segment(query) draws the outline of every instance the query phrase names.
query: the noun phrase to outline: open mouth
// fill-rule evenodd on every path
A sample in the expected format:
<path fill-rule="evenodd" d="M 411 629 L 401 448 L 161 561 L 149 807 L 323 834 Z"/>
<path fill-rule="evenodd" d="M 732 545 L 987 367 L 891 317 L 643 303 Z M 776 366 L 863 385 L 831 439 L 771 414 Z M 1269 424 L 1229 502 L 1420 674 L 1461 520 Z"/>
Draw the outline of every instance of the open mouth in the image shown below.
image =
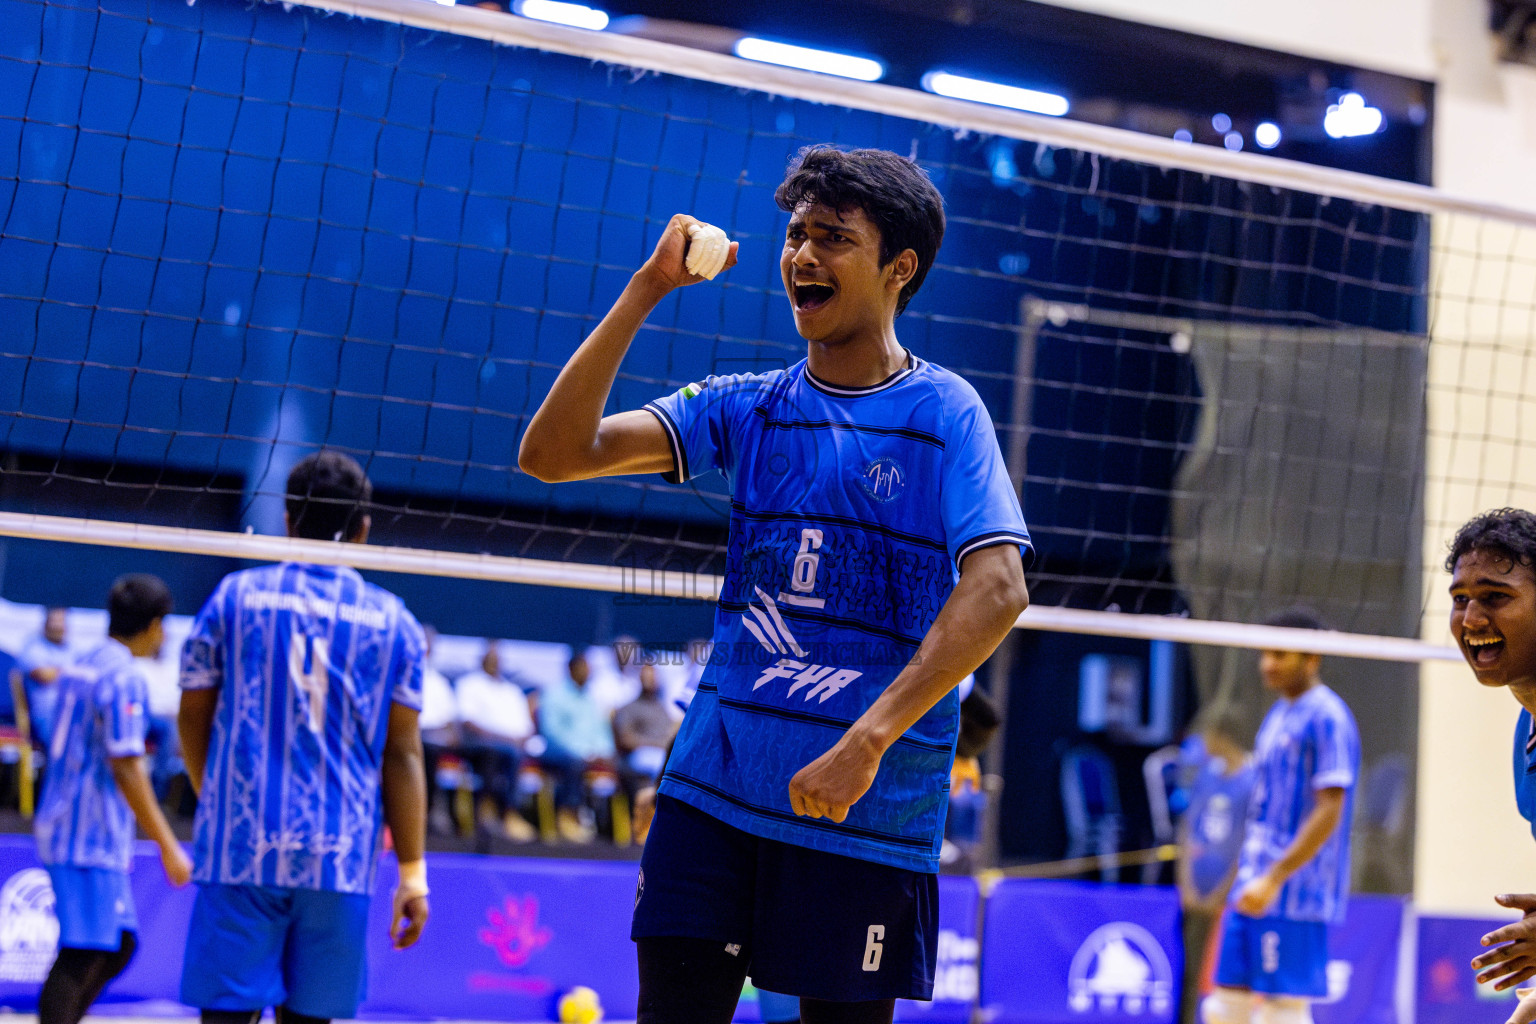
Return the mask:
<path fill-rule="evenodd" d="M 1496 663 L 1504 648 L 1504 640 L 1496 638 L 1487 637 L 1483 638 L 1464 638 L 1464 644 L 1473 664 L 1478 667 L 1490 666 Z"/>
<path fill-rule="evenodd" d="M 831 300 L 835 293 L 835 289 L 828 285 L 812 283 L 805 284 L 795 284 L 793 288 L 793 296 L 796 309 L 802 311 L 809 311 L 819 308 Z"/>

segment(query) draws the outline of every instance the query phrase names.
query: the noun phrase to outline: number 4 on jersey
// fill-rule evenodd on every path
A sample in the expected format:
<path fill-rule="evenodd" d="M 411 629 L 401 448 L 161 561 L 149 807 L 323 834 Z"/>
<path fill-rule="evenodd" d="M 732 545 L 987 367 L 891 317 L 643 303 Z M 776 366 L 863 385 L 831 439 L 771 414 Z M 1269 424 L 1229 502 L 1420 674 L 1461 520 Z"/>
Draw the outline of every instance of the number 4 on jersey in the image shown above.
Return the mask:
<path fill-rule="evenodd" d="M 308 727 L 318 736 L 324 729 L 329 680 L 329 641 L 324 637 L 313 637 L 296 633 L 291 636 L 289 651 L 289 673 L 298 690 L 306 696 Z"/>

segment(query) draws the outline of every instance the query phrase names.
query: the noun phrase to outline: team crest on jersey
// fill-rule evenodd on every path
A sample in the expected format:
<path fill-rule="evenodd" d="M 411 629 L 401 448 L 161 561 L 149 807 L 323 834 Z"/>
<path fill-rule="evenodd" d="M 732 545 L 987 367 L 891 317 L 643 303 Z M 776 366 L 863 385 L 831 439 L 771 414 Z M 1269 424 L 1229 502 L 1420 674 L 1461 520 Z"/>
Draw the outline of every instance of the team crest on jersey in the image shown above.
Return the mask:
<path fill-rule="evenodd" d="M 903 466 L 893 458 L 881 457 L 868 464 L 859 476 L 859 482 L 866 493 L 877 501 L 884 503 L 889 502 L 900 496 L 906 485 L 907 475 Z"/>

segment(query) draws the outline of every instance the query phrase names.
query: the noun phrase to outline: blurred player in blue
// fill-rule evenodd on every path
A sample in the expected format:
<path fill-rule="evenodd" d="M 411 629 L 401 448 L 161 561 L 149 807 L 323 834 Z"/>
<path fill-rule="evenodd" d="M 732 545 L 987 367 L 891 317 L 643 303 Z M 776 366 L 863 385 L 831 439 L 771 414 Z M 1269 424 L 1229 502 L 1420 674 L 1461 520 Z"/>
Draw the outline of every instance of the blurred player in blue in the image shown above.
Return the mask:
<path fill-rule="evenodd" d="M 803 1021 L 890 1022 L 896 998 L 931 999 L 937 936 L 937 867 L 959 718 L 955 685 L 991 654 L 1028 602 L 1023 572 L 1030 539 L 986 409 L 970 384 L 902 347 L 894 324 L 932 265 L 945 229 L 942 198 L 917 164 L 889 152 L 816 147 L 802 151 L 775 196 L 790 218 L 780 256 L 780 276 L 808 357 L 785 370 L 703 379 L 640 409 L 603 416 L 610 386 L 646 315 L 674 289 L 701 281 L 688 261 L 711 247 L 733 266 L 737 247 L 691 216 L 676 215 L 606 317 L 570 358 L 523 436 L 519 462 L 531 475 L 550 481 L 653 472 L 677 483 L 718 470 L 733 490 L 727 562 L 715 619 L 714 649 L 667 765 L 644 855 L 632 930 L 639 958 L 641 1024 L 721 1024 L 730 1020 L 746 974 L 769 990 L 797 995 Z"/>
<path fill-rule="evenodd" d="M 1522 706 L 1514 733 L 1513 770 L 1518 810 L 1536 832 L 1536 690 L 1536 514 L 1518 509 L 1502 509 L 1481 514 L 1464 524 L 1453 539 L 1445 567 L 1452 573 L 1450 630 L 1480 685 L 1507 688 Z M 1536 894 L 1501 894 L 1494 898 L 1504 907 L 1523 911 L 1523 919 L 1484 935 L 1481 945 L 1492 948 L 1471 961 L 1480 981 L 1502 992 L 1536 977 Z M 1536 992 L 1521 988 L 1522 999 L 1509 1018 L 1509 1024 L 1529 1024 L 1536 1019 Z"/>
<path fill-rule="evenodd" d="M 285 563 L 233 573 L 222 580 L 198 615 L 183 652 L 179 725 L 188 774 L 199 794 L 194 843 L 196 897 L 188 939 L 180 997 L 210 1024 L 246 1024 L 270 1005 L 284 1024 L 353 1017 L 365 991 L 365 935 L 383 821 L 391 827 L 400 871 L 389 925 L 396 949 L 415 943 L 429 914 L 424 860 L 425 782 L 418 724 L 425 643 L 424 631 L 399 599 L 344 567 Z M 365 543 L 372 486 L 356 461 L 324 450 L 299 461 L 288 478 L 286 520 L 290 537 Z"/>
<path fill-rule="evenodd" d="M 192 868 L 157 803 L 144 764 L 148 688 L 134 658 L 157 656 L 164 639 L 163 619 L 172 609 L 172 596 L 159 577 L 131 574 L 115 581 L 108 597 L 108 639 L 60 671 L 58 715 L 49 751 L 50 763 L 34 825 L 40 858 L 53 884 L 60 930 L 58 954 L 39 996 L 39 1024 L 76 1024 L 110 981 L 122 973 L 137 950 L 137 920 L 129 882 L 135 822 L 158 844 L 165 875 L 176 886 L 186 885 Z"/>
<path fill-rule="evenodd" d="M 1310 1024 L 1312 1001 L 1327 995 L 1328 925 L 1344 919 L 1350 874 L 1349 843 L 1354 788 L 1359 774 L 1360 748 L 1355 718 L 1340 697 L 1319 679 L 1320 655 L 1295 651 L 1265 650 L 1259 658 L 1264 685 L 1279 695 L 1257 734 L 1253 759 L 1255 777 L 1241 852 L 1215 974 L 1216 988 L 1201 1005 L 1205 1024 Z M 1268 625 L 1317 630 L 1325 628 L 1314 612 L 1297 606 L 1269 619 Z"/>

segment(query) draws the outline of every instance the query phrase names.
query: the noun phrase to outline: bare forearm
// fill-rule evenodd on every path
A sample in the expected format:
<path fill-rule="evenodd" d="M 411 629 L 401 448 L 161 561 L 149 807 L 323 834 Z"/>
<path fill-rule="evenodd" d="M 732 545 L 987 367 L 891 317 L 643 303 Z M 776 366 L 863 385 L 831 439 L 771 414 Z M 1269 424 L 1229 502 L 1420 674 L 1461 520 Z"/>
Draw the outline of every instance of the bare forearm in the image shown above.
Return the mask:
<path fill-rule="evenodd" d="M 1342 816 L 1342 791 L 1324 790 L 1319 793 L 1317 803 L 1302 824 L 1295 837 L 1279 859 L 1270 869 L 1270 873 L 1282 882 L 1313 859 L 1338 826 Z M 1339 793 L 1338 798 L 1327 794 Z"/>
<path fill-rule="evenodd" d="M 140 829 L 146 836 L 162 847 L 176 844 L 177 840 L 156 799 L 141 757 L 126 757 L 111 759 L 112 772 L 117 785 L 134 814 Z"/>
<path fill-rule="evenodd" d="M 634 275 L 610 311 L 570 358 L 524 432 L 519 451 L 519 464 L 525 471 L 544 480 L 580 478 L 589 474 L 600 441 L 599 430 L 608 396 L 625 354 L 644 321 L 669 290 L 642 270 Z"/>
<path fill-rule="evenodd" d="M 967 562 L 982 560 L 963 575 L 923 640 L 915 656 L 880 697 L 850 728 L 851 739 L 868 743 L 883 752 L 961 680 L 982 664 L 996 649 L 1027 605 L 1028 599 L 1017 549 L 1000 546 L 974 553 Z"/>
<path fill-rule="evenodd" d="M 418 737 L 413 749 L 407 744 L 398 744 L 386 750 L 382 766 L 382 779 L 385 819 L 391 830 L 398 860 L 403 863 L 422 859 L 424 852 L 426 809 L 426 792 L 423 754 Z"/>
<path fill-rule="evenodd" d="M 217 698 L 217 690 L 188 690 L 183 692 L 178 717 L 178 731 L 184 765 L 195 793 L 201 796 Z"/>

